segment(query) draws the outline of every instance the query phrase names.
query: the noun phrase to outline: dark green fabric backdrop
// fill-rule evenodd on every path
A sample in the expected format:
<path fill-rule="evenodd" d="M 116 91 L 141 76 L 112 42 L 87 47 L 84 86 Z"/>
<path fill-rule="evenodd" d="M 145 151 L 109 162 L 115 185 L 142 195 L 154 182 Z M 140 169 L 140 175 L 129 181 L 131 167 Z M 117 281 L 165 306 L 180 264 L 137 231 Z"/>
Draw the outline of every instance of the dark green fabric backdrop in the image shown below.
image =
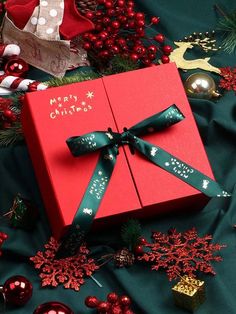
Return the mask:
<path fill-rule="evenodd" d="M 78 293 L 61 287 L 54 289 L 40 288 L 40 280 L 28 258 L 41 249 L 50 235 L 50 228 L 45 214 L 28 151 L 25 145 L 21 144 L 14 147 L 0 148 L 0 211 L 5 212 L 10 206 L 15 195 L 19 192 L 36 203 L 40 210 L 40 219 L 34 231 L 30 233 L 20 230 L 11 229 L 4 222 L 0 221 L 0 230 L 5 231 L 10 236 L 4 247 L 4 254 L 0 261 L 0 282 L 2 283 L 12 275 L 20 274 L 29 278 L 33 284 L 34 290 L 33 297 L 27 305 L 19 309 L 8 309 L 7 313 L 29 314 L 41 303 L 54 300 L 62 301 L 69 305 L 76 313 L 93 313 L 84 306 L 84 298 L 88 295 L 95 295 L 104 299 L 108 292 L 113 291 L 130 295 L 133 301 L 135 311 L 139 314 L 181 314 L 187 311 L 175 307 L 172 299 L 171 284 L 163 272 L 152 272 L 148 266 L 136 265 L 128 269 L 115 269 L 112 263 L 106 266 L 94 276 L 103 284 L 103 288 L 99 288 L 90 278 Z M 216 277 L 208 276 L 200 276 L 206 281 L 207 289 L 207 300 L 195 313 L 200 314 L 236 314 L 236 301 L 235 297 L 236 285 L 236 231 L 232 226 L 236 221 L 236 193 L 233 193 L 232 199 L 212 199 L 205 208 L 194 214 L 182 214 L 156 218 L 142 222 L 144 236 L 149 237 L 152 230 L 159 230 L 165 232 L 171 227 L 176 227 L 180 232 L 195 226 L 201 235 L 212 232 L 214 242 L 227 244 L 227 248 L 222 250 L 223 262 L 213 264 L 217 273 Z M 229 92 L 217 101 L 189 99 L 216 178 L 228 191 L 234 191 L 234 186 L 236 179 L 236 148 L 235 144 L 236 130 L 236 97 L 233 92 Z M 214 0 L 203 1 L 183 0 L 178 1 L 150 0 L 136 0 L 140 10 L 151 16 L 160 16 L 161 20 L 158 30 L 166 35 L 170 43 L 183 37 L 193 32 L 204 32 L 216 28 L 217 15 L 213 9 Z M 116 232 L 110 231 L 97 233 L 90 236 L 91 250 L 96 253 L 110 251 L 109 246 L 119 247 L 119 227 Z M 212 57 L 212 64 L 219 67 L 230 65 L 236 65 L 236 56 L 226 54 L 221 50 Z M 236 8 L 236 2 L 229 0 L 221 0 L 221 4 L 228 12 Z M 32 70 L 29 77 L 42 79 L 47 77 L 42 73 Z M 195 52 L 191 52 L 188 57 L 194 57 Z M 180 73 L 184 78 L 192 71 L 187 74 Z"/>

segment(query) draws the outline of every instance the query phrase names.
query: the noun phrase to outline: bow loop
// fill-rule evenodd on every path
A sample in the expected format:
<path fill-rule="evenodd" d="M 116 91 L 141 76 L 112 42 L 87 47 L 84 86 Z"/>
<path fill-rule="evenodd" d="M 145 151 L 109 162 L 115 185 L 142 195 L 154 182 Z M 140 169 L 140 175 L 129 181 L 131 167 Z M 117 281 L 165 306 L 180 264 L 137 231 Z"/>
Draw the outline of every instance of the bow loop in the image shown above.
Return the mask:
<path fill-rule="evenodd" d="M 138 123 L 129 129 L 130 132 L 137 136 L 140 136 L 155 132 L 160 131 L 177 123 L 183 120 L 185 117 L 183 114 L 176 105 L 172 105 L 166 109 Z"/>
<path fill-rule="evenodd" d="M 69 138 L 66 142 L 73 156 L 77 157 L 80 156 L 97 151 L 109 146 L 113 146 L 122 142 L 122 135 L 118 133 L 115 133 L 111 131 L 103 132 L 105 131 L 95 131 L 95 132 L 84 134 L 86 135 L 80 136 L 74 136 Z"/>

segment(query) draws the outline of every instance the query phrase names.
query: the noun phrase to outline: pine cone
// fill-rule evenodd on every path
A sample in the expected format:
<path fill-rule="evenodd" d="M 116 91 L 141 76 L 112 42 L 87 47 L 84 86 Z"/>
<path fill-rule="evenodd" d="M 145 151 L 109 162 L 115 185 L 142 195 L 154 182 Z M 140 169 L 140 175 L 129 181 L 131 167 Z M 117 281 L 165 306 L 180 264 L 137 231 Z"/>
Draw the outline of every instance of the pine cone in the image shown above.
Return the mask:
<path fill-rule="evenodd" d="M 97 1 L 95 0 L 77 0 L 76 3 L 77 7 L 81 14 L 85 14 L 88 11 L 93 11 L 95 10 L 97 5 Z"/>
<path fill-rule="evenodd" d="M 134 263 L 135 259 L 134 254 L 127 249 L 128 248 L 124 248 L 120 250 L 114 255 L 114 260 L 117 267 L 123 267 L 132 266 Z"/>

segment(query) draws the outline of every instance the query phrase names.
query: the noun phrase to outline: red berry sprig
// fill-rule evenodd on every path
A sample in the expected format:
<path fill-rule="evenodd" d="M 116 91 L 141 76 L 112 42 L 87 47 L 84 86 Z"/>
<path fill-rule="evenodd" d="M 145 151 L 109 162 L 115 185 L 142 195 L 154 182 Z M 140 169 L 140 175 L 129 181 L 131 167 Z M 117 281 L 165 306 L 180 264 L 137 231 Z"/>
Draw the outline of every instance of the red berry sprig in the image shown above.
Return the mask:
<path fill-rule="evenodd" d="M 144 30 L 152 25 L 157 25 L 160 21 L 159 17 L 153 16 L 150 20 L 150 24 L 146 25 L 146 18 L 143 12 L 135 12 L 134 5 L 134 1 L 120 0 L 97 0 L 98 6 L 96 11 L 90 11 L 86 12 L 85 16 L 94 23 L 95 30 L 83 34 L 84 43 L 83 44 L 84 49 L 97 60 L 104 64 L 108 63 L 114 56 L 119 55 L 129 58 L 141 66 L 151 66 L 155 60 L 161 56 L 162 62 L 165 63 L 169 62 L 168 56 L 172 50 L 171 46 L 164 44 L 165 38 L 163 34 L 157 34 L 151 38 L 147 38 Z"/>
<path fill-rule="evenodd" d="M 5 240 L 6 241 L 8 237 L 8 235 L 6 233 L 2 232 L 0 232 L 0 257 L 2 254 L 1 248 Z"/>
<path fill-rule="evenodd" d="M 0 129 L 7 129 L 12 127 L 15 122 L 19 121 L 19 114 L 13 108 L 13 103 L 12 99 L 9 99 L 0 97 Z"/>
<path fill-rule="evenodd" d="M 130 308 L 131 303 L 131 299 L 127 296 L 124 295 L 119 297 L 116 293 L 112 292 L 107 295 L 107 300 L 105 301 L 101 301 L 96 298 L 98 297 L 92 296 L 88 296 L 85 300 L 85 305 L 90 308 L 97 309 L 97 313 L 100 314 L 134 314 L 134 313 Z"/>

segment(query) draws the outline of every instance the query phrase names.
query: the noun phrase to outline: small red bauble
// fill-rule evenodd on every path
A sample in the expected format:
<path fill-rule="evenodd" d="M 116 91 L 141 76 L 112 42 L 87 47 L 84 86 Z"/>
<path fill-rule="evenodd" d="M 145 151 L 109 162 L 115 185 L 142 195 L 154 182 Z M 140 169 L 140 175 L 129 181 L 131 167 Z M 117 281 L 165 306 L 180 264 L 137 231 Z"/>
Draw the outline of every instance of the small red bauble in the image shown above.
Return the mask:
<path fill-rule="evenodd" d="M 130 56 L 130 57 L 132 61 L 137 62 L 139 59 L 138 55 L 134 53 L 133 52 Z"/>
<path fill-rule="evenodd" d="M 34 314 L 74 314 L 74 312 L 66 305 L 60 302 L 47 302 L 49 303 L 45 303 L 38 306 L 33 313 Z"/>
<path fill-rule="evenodd" d="M 118 0 L 118 2 L 117 3 L 119 7 L 124 7 L 125 3 L 125 1 L 123 0 Z"/>
<path fill-rule="evenodd" d="M 85 300 L 85 305 L 90 308 L 97 308 L 98 304 L 99 304 L 99 300 L 94 296 L 88 296 Z"/>
<path fill-rule="evenodd" d="M 94 17 L 94 13 L 90 11 L 86 12 L 85 16 L 89 19 L 92 19 Z"/>
<path fill-rule="evenodd" d="M 161 60 L 164 65 L 165 64 L 170 62 L 170 60 L 168 56 L 164 55 L 161 57 Z"/>
<path fill-rule="evenodd" d="M 170 45 L 166 45 L 162 47 L 162 50 L 166 55 L 171 53 L 173 49 L 172 48 Z"/>
<path fill-rule="evenodd" d="M 124 306 L 128 306 L 126 307 L 130 306 L 131 302 L 131 300 L 128 296 L 122 295 L 124 296 L 121 296 L 119 300 L 121 305 Z"/>
<path fill-rule="evenodd" d="M 110 309 L 110 304 L 107 302 L 100 302 L 98 306 L 97 307 L 98 312 L 101 313 L 105 313 L 109 311 Z"/>
<path fill-rule="evenodd" d="M 157 50 L 156 46 L 152 45 L 151 45 L 147 48 L 148 52 L 148 53 L 153 54 L 154 54 L 158 51 Z"/>
<path fill-rule="evenodd" d="M 98 55 L 99 55 L 99 57 L 103 58 L 101 59 L 107 58 L 110 56 L 109 52 L 107 50 L 103 50 L 101 51 L 100 51 Z"/>
<path fill-rule="evenodd" d="M 119 298 L 117 294 L 113 292 L 112 292 L 108 294 L 107 297 L 107 301 L 111 303 L 116 303 L 117 302 Z"/>
<path fill-rule="evenodd" d="M 144 58 L 142 61 L 145 66 L 150 66 L 151 64 L 151 60 L 148 58 Z"/>
<path fill-rule="evenodd" d="M 123 310 L 122 309 L 119 305 L 114 305 L 116 306 L 113 306 L 111 310 L 111 314 L 123 314 Z"/>
<path fill-rule="evenodd" d="M 143 237 L 140 237 L 139 240 L 140 245 L 144 245 L 147 244 L 147 240 Z"/>
<path fill-rule="evenodd" d="M 5 109 L 3 112 L 3 116 L 8 119 L 11 119 L 13 114 L 13 111 L 10 109 Z"/>
<path fill-rule="evenodd" d="M 137 255 L 142 255 L 143 253 L 143 246 L 141 245 L 139 245 L 134 248 L 134 253 Z"/>
<path fill-rule="evenodd" d="M 0 232 L 0 240 L 1 238 L 4 242 L 8 237 L 8 235 L 6 233 L 2 232 Z"/>
<path fill-rule="evenodd" d="M 121 26 L 120 25 L 119 21 L 113 21 L 111 24 L 113 28 L 117 29 Z"/>
<path fill-rule="evenodd" d="M 2 292 L 3 292 L 6 302 L 6 303 L 17 306 L 21 306 L 27 303 L 30 299 L 31 298 L 33 289 L 32 285 L 28 279 L 23 276 L 15 276 L 11 277 L 4 283 Z"/>
<path fill-rule="evenodd" d="M 136 25 L 140 27 L 143 27 L 145 24 L 146 23 L 142 20 L 137 20 Z"/>
<path fill-rule="evenodd" d="M 110 22 L 111 21 L 110 18 L 105 16 L 102 20 L 102 21 L 104 25 L 108 25 Z"/>
<path fill-rule="evenodd" d="M 108 9 L 113 7 L 113 3 L 110 1 L 105 1 L 105 3 L 104 4 L 107 9 Z"/>
<path fill-rule="evenodd" d="M 160 18 L 158 17 L 152 17 L 151 19 L 151 23 L 156 25 L 157 24 L 160 22 Z"/>
<path fill-rule="evenodd" d="M 94 47 L 98 49 L 102 49 L 103 47 L 103 42 L 101 40 L 97 40 L 94 44 Z"/>
<path fill-rule="evenodd" d="M 144 20 L 145 16 L 144 13 L 140 12 L 138 12 L 135 14 L 135 18 L 138 20 L 141 20 L 139 19 Z"/>
<path fill-rule="evenodd" d="M 4 67 L 5 74 L 14 76 L 19 77 L 24 77 L 28 71 L 29 69 L 29 65 L 23 60 L 17 56 L 12 56 L 7 62 Z"/>
<path fill-rule="evenodd" d="M 163 34 L 157 34 L 154 38 L 154 40 L 158 42 L 159 43 L 163 43 L 165 39 L 165 38 Z"/>
<path fill-rule="evenodd" d="M 91 49 L 91 44 L 89 42 L 85 42 L 83 45 L 83 48 L 88 51 L 89 50 Z"/>

